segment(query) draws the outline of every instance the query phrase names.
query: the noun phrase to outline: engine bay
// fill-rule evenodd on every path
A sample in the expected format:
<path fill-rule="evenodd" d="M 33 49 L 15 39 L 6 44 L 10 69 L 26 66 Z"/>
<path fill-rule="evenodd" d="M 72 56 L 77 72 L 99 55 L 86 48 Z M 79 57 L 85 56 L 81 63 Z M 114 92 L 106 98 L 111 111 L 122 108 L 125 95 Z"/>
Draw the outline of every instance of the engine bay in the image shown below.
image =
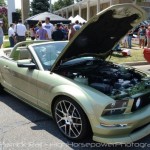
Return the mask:
<path fill-rule="evenodd" d="M 117 65 L 111 62 L 108 62 L 104 60 L 98 59 L 93 59 L 87 59 L 80 61 L 80 59 L 70 61 L 61 65 L 57 71 L 57 73 L 72 79 L 76 81 L 89 86 L 111 97 L 115 99 L 125 98 L 126 97 L 131 96 L 139 92 L 147 90 L 150 88 L 150 81 L 148 77 L 143 73 L 136 71 L 134 68 L 126 67 L 122 65 Z"/>

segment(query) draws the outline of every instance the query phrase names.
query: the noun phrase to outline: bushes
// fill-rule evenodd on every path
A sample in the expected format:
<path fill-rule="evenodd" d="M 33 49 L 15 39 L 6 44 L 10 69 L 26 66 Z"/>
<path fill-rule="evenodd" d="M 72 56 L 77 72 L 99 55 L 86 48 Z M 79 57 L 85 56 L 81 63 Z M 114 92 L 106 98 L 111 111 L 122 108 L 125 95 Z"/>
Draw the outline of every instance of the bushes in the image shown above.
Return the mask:
<path fill-rule="evenodd" d="M 0 5 L 0 18 L 3 22 L 3 28 L 4 34 L 8 34 L 8 23 L 7 12 L 7 8 L 3 6 L 2 8 Z"/>

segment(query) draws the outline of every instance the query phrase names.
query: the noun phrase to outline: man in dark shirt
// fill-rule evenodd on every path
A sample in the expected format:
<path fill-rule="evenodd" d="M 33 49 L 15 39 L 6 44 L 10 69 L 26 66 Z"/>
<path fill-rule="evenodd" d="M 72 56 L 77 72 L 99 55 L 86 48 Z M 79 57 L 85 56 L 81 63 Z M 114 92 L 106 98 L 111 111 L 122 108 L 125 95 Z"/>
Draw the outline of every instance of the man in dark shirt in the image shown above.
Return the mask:
<path fill-rule="evenodd" d="M 52 39 L 55 41 L 62 41 L 64 39 L 64 35 L 60 28 L 60 26 L 62 25 L 58 24 L 56 26 L 56 32 L 55 30 L 52 34 Z"/>

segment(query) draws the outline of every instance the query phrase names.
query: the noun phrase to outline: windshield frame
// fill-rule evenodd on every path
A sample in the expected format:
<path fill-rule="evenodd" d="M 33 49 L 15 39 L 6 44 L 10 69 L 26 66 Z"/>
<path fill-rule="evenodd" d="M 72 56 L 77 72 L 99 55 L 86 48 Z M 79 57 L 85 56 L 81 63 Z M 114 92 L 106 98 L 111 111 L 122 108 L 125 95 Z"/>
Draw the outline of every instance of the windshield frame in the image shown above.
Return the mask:
<path fill-rule="evenodd" d="M 48 42 L 40 44 L 34 44 L 33 43 L 32 48 L 38 59 L 41 65 L 45 71 L 49 70 L 49 72 L 52 66 L 53 66 L 59 55 L 64 49 L 68 42 L 66 41 L 60 41 L 58 42 Z M 52 56 L 53 53 L 53 58 Z M 50 54 L 52 55 L 49 55 Z"/>

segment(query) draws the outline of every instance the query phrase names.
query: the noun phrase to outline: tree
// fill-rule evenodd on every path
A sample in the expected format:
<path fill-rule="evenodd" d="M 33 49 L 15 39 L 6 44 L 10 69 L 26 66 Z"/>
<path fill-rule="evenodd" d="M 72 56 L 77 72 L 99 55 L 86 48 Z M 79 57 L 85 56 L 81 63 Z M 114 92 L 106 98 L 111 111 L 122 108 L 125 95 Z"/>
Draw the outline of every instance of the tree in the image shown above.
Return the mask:
<path fill-rule="evenodd" d="M 19 18 L 21 18 L 21 9 L 16 9 L 16 11 L 19 15 Z"/>
<path fill-rule="evenodd" d="M 33 2 L 31 2 L 32 14 L 33 15 L 39 14 L 40 13 L 47 12 L 49 9 L 50 5 L 48 1 L 50 0 L 33 0 Z"/>
<path fill-rule="evenodd" d="M 7 11 L 8 11 L 6 7 L 5 6 L 1 6 L 3 7 L 0 7 L 0 20 L 4 21 L 3 22 L 3 27 L 4 33 L 7 33 L 8 25 Z"/>
<path fill-rule="evenodd" d="M 77 2 L 83 1 L 81 0 L 74 0 Z"/>
<path fill-rule="evenodd" d="M 0 6 L 5 6 L 6 4 L 4 0 L 0 0 Z"/>
<path fill-rule="evenodd" d="M 64 7 L 66 7 L 73 4 L 74 2 L 74 0 L 58 0 L 58 1 L 54 3 L 53 8 L 54 12 L 55 11 Z"/>

